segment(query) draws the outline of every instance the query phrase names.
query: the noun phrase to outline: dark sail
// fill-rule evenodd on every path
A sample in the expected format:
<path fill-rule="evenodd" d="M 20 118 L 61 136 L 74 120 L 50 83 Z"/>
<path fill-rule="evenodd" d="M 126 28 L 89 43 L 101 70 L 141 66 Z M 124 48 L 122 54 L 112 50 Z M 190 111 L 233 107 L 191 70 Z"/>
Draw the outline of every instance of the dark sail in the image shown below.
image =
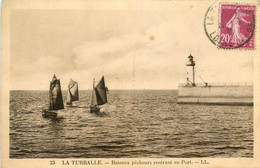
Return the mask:
<path fill-rule="evenodd" d="M 104 78 L 103 76 L 102 78 L 98 84 L 95 89 L 96 92 L 97 102 L 98 105 L 102 105 L 106 103 L 107 103 L 107 96 L 105 83 Z"/>
<path fill-rule="evenodd" d="M 107 103 L 107 96 L 105 83 L 104 78 L 103 76 L 102 78 L 99 83 L 98 83 L 96 87 L 93 86 L 92 100 L 91 104 L 94 105 L 102 105 L 106 103 Z"/>
<path fill-rule="evenodd" d="M 79 100 L 78 88 L 78 84 L 77 82 L 72 80 L 71 78 L 70 81 L 70 82 L 68 86 L 68 91 L 67 100 L 67 104 L 71 104 L 74 100 L 75 101 Z"/>
<path fill-rule="evenodd" d="M 55 110 L 64 109 L 62 94 L 61 90 L 60 81 L 60 80 L 56 78 L 56 77 L 54 74 L 52 81 L 50 82 L 50 86 L 49 95 L 50 99 L 49 110 Z"/>

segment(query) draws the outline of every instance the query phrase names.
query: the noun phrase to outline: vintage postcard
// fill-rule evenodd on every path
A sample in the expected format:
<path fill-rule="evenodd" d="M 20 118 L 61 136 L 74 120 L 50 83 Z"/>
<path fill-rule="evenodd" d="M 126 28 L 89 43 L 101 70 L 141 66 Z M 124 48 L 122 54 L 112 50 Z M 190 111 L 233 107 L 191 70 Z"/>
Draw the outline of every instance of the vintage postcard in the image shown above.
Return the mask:
<path fill-rule="evenodd" d="M 198 168 L 260 168 L 259 128 L 260 116 L 260 80 L 259 1 L 245 1 L 227 0 L 223 1 L 203 0 L 171 0 L 167 1 L 153 0 L 94 0 L 61 0 L 57 1 L 39 0 L 4 0 L 2 3 L 1 34 L 1 167 L 6 168 L 55 168 L 76 167 L 80 168 L 93 167 L 105 168 L 109 167 Z"/>

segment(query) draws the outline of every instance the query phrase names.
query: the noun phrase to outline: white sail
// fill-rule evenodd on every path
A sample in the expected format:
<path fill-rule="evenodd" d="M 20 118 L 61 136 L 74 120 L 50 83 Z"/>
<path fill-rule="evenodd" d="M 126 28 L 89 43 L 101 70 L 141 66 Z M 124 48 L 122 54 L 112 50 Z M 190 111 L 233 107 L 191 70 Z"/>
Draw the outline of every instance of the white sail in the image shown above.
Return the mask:
<path fill-rule="evenodd" d="M 67 100 L 67 104 L 72 104 L 73 101 L 75 101 L 79 100 L 78 88 L 78 84 L 77 82 L 72 80 L 71 78 L 70 81 L 70 82 L 68 86 L 68 91 Z"/>

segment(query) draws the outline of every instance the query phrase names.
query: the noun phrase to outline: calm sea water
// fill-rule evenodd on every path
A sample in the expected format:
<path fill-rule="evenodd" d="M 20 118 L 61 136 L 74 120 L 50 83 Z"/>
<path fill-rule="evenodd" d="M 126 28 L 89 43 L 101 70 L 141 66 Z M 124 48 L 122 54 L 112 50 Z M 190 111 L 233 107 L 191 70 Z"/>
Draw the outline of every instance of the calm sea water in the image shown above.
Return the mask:
<path fill-rule="evenodd" d="M 129 158 L 136 157 L 253 157 L 253 106 L 247 106 L 184 105 L 176 103 L 178 94 L 176 90 L 168 91 L 115 91 L 111 90 L 108 96 L 109 103 L 103 106 L 100 114 L 94 114 L 89 112 L 89 108 L 91 96 L 91 91 L 80 91 L 80 101 L 76 103 L 76 107 L 67 107 L 63 110 L 58 111 L 58 117 L 54 119 L 42 118 L 41 113 L 48 105 L 48 91 L 10 91 L 10 158 L 112 158 L 125 157 Z M 63 92 L 64 101 L 67 93 Z"/>

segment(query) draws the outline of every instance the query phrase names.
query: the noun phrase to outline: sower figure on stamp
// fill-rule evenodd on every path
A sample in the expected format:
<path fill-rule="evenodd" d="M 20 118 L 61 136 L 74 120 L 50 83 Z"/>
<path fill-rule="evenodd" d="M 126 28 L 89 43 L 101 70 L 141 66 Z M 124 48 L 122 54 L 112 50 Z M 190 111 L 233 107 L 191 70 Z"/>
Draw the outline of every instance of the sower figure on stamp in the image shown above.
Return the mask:
<path fill-rule="evenodd" d="M 240 8 L 238 8 L 237 7 L 236 12 L 226 25 L 226 27 L 231 28 L 232 28 L 232 34 L 233 34 L 231 42 L 236 44 L 233 45 L 236 46 L 240 44 L 241 44 L 247 40 L 247 38 L 241 33 L 240 28 L 241 21 L 242 21 L 247 24 L 250 24 L 250 22 L 246 21 L 243 17 L 247 15 L 245 13 L 240 13 Z"/>

